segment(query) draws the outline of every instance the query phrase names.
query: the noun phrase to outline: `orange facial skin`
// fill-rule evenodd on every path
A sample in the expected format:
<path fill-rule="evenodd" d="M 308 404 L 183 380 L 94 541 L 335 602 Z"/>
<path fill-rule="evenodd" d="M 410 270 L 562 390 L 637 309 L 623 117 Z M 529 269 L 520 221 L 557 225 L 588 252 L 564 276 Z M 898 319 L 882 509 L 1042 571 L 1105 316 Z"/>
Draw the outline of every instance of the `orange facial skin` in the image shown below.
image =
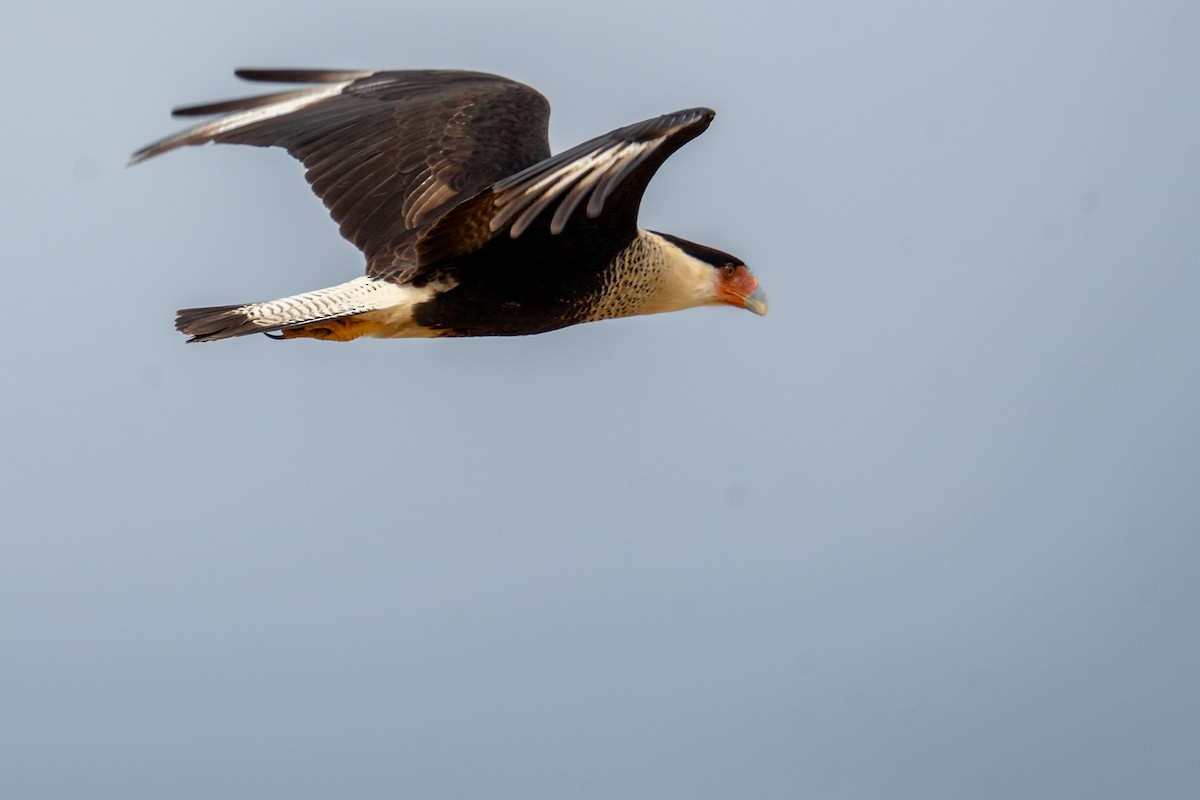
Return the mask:
<path fill-rule="evenodd" d="M 727 264 L 719 270 L 718 283 L 718 294 L 721 301 L 740 308 L 744 308 L 762 316 L 767 313 L 767 302 L 765 293 L 759 286 L 756 278 L 745 265 L 736 264 Z"/>

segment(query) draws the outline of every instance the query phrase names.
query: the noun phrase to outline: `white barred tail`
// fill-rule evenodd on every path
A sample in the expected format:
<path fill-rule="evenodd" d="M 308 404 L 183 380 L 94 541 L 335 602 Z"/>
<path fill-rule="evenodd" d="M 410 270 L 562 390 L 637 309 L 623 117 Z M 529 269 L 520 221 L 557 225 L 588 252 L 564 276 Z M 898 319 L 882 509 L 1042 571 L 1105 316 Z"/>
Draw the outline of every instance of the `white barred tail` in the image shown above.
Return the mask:
<path fill-rule="evenodd" d="M 361 277 L 339 285 L 271 301 L 238 305 L 182 309 L 177 314 L 176 329 L 192 337 L 189 342 L 203 342 L 256 333 L 268 333 L 400 305 L 406 301 L 404 288 L 390 282 Z"/>

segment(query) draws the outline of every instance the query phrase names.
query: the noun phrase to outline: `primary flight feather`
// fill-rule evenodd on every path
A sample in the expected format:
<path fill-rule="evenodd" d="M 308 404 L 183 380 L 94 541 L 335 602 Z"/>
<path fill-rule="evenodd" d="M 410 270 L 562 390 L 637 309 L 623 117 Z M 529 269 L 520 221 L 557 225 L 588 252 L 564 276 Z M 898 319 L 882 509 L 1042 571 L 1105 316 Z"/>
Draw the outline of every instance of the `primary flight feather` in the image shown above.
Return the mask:
<path fill-rule="evenodd" d="M 668 156 L 707 128 L 715 113 L 705 108 L 688 109 L 620 128 L 551 157 L 548 141 L 549 102 L 532 88 L 497 75 L 453 70 L 395 71 L 239 70 L 235 74 L 248 80 L 305 84 L 292 91 L 175 109 L 174 115 L 217 117 L 142 148 L 132 156 L 132 164 L 180 147 L 211 142 L 283 147 L 306 166 L 306 178 L 349 240 L 366 256 L 366 275 L 336 286 L 271 301 L 180 310 L 175 326 L 195 343 L 254 333 L 342 341 L 358 338 L 512 335 L 539 333 L 582 322 L 722 303 L 766 313 L 766 297 L 741 259 L 715 249 L 637 227 L 638 208 L 647 183 Z"/>

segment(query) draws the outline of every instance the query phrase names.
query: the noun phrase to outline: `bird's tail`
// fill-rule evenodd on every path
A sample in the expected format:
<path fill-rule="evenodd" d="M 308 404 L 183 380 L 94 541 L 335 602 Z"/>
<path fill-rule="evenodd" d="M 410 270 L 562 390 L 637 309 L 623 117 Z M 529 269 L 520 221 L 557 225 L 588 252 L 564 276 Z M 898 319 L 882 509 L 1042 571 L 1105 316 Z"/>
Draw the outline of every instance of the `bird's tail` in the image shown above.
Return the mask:
<path fill-rule="evenodd" d="M 188 342 L 204 342 L 251 334 L 283 332 L 280 338 L 304 337 L 337 340 L 353 339 L 370 332 L 374 326 L 363 322 L 353 322 L 347 318 L 393 305 L 396 299 L 392 296 L 399 287 L 389 282 L 362 277 L 336 286 L 265 302 L 236 305 L 182 309 L 177 314 L 176 329 L 191 337 Z"/>

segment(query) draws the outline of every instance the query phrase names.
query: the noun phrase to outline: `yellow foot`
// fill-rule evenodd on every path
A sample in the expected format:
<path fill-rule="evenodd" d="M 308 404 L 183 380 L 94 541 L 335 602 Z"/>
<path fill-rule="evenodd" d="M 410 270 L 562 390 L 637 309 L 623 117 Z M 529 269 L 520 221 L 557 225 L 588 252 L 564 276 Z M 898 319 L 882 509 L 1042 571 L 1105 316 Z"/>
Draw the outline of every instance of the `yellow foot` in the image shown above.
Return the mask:
<path fill-rule="evenodd" d="M 361 319 L 361 315 L 326 320 L 297 328 L 284 329 L 280 332 L 283 339 L 300 338 L 313 338 L 329 341 L 349 341 L 374 332 L 383 327 L 380 323 Z"/>

